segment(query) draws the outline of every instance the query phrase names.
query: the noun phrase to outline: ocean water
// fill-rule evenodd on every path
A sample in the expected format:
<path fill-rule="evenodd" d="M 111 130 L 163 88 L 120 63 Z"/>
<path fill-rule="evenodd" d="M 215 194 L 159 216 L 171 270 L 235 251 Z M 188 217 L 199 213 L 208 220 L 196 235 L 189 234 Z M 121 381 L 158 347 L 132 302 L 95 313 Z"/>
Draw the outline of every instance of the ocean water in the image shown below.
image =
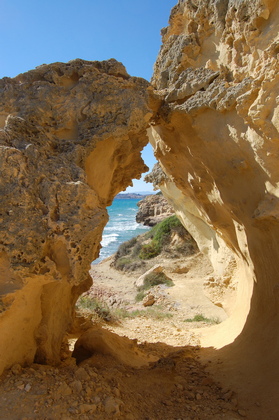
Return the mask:
<path fill-rule="evenodd" d="M 136 214 L 138 210 L 137 203 L 140 199 L 115 199 L 110 207 L 107 208 L 109 216 L 109 221 L 104 229 L 101 243 L 102 247 L 99 258 L 92 263 L 95 264 L 100 262 L 116 252 L 120 244 L 150 229 L 150 228 L 136 222 Z"/>

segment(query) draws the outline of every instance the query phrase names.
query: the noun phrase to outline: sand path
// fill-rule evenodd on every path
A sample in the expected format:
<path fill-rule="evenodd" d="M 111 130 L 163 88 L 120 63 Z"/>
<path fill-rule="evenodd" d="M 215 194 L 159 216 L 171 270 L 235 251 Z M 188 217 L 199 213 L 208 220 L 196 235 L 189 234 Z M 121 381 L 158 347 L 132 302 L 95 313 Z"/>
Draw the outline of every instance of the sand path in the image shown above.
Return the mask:
<path fill-rule="evenodd" d="M 203 281 L 213 272 L 205 257 L 200 254 L 184 259 L 167 259 L 157 258 L 150 262 L 147 268 L 158 263 L 164 267 L 164 272 L 174 281 L 174 286 L 160 290 L 156 287 L 155 292 L 163 295 L 155 304 L 154 309 L 159 304 L 160 310 L 159 318 L 149 313 L 153 308 L 148 309 L 146 315 L 129 318 L 124 318 L 116 325 L 106 325 L 106 327 L 120 335 L 126 336 L 132 339 L 136 339 L 140 342 L 163 342 L 169 345 L 199 345 L 199 334 L 196 330 L 202 327 L 210 328 L 211 324 L 204 322 L 185 322 L 186 319 L 192 319 L 195 315 L 200 314 L 209 319 L 222 321 L 228 317 L 223 309 L 214 305 L 205 295 L 203 291 Z M 96 295 L 96 289 L 102 298 L 109 302 L 115 301 L 116 305 L 131 311 L 136 310 L 142 311 L 145 309 L 142 303 L 135 303 L 135 297 L 137 293 L 137 289 L 134 283 L 141 273 L 133 272 L 128 274 L 115 270 L 111 265 L 113 256 L 96 265 L 92 266 L 91 274 L 94 282 L 92 290 Z"/>

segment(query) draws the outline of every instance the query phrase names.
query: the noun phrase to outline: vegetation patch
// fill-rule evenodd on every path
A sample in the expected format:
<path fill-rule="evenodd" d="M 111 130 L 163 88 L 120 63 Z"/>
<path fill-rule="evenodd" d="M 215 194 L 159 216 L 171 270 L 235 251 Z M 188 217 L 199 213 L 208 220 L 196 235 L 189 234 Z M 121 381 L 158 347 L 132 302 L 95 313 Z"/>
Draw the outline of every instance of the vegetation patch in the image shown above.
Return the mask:
<path fill-rule="evenodd" d="M 128 241 L 125 242 L 120 245 L 118 249 L 116 254 L 116 258 L 119 259 L 124 256 L 126 256 L 130 253 L 131 247 L 132 249 L 137 242 L 137 237 L 134 237 Z"/>
<path fill-rule="evenodd" d="M 147 294 L 146 291 L 147 291 L 151 288 L 157 285 L 164 284 L 169 287 L 175 286 L 174 285 L 173 281 L 169 278 L 162 272 L 158 273 L 156 272 L 152 272 L 147 275 L 144 279 L 143 285 L 137 288 L 138 292 L 135 298 L 135 302 L 140 302 L 144 299 Z"/>
<path fill-rule="evenodd" d="M 155 305 L 151 308 L 146 309 L 129 311 L 124 308 L 116 308 L 110 309 L 106 303 L 100 300 L 93 297 L 87 296 L 81 296 L 78 300 L 76 306 L 77 310 L 82 312 L 84 311 L 88 312 L 92 315 L 92 319 L 96 319 L 98 321 L 102 321 L 116 323 L 124 319 L 133 319 L 137 317 L 142 317 L 155 319 L 159 320 L 172 317 L 172 314 L 165 312 L 163 308 L 159 305 Z"/>
<path fill-rule="evenodd" d="M 85 296 L 81 296 L 78 300 L 76 304 L 77 309 L 80 310 L 85 310 L 96 316 L 96 317 L 101 319 L 105 321 L 109 321 L 112 320 L 112 314 L 110 309 L 107 304 L 100 300 L 94 297 Z"/>
<path fill-rule="evenodd" d="M 137 302 L 137 303 L 142 301 L 146 295 L 147 294 L 143 291 L 145 290 L 142 290 L 138 292 L 135 298 L 135 302 Z"/>
<path fill-rule="evenodd" d="M 116 259 L 115 264 L 115 268 L 118 270 L 122 270 L 122 272 L 125 268 L 125 267 L 129 266 L 132 262 L 131 258 L 125 256 L 119 257 L 121 258 Z"/>
<path fill-rule="evenodd" d="M 182 243 L 183 243 L 181 251 L 186 255 L 190 255 L 196 252 L 197 248 L 196 243 L 177 217 L 174 215 L 167 218 L 153 227 L 145 236 L 150 238 L 151 242 L 148 244 L 143 246 L 142 250 L 139 256 L 142 259 L 149 259 L 154 257 L 160 254 L 164 250 L 168 252 L 169 251 L 172 234 L 176 234 L 180 238 Z M 171 249 L 172 253 L 175 250 Z M 176 251 L 179 252 L 177 247 Z"/>
<path fill-rule="evenodd" d="M 139 255 L 139 258 L 143 260 L 145 260 L 153 258 L 157 256 L 161 253 L 161 248 L 158 243 L 152 241 L 151 243 L 143 245 L 141 248 Z"/>
<path fill-rule="evenodd" d="M 217 318 L 208 318 L 206 317 L 202 314 L 198 314 L 193 317 L 194 318 L 189 319 L 185 319 L 184 322 L 204 322 L 208 324 L 219 324 L 220 322 L 221 321 Z"/>
<path fill-rule="evenodd" d="M 150 289 L 150 288 L 160 284 L 164 284 L 169 287 L 174 286 L 174 282 L 170 279 L 162 272 L 156 273 L 158 272 L 150 272 L 144 279 L 144 281 L 142 286 L 138 287 L 138 291 L 145 291 Z"/>
<path fill-rule="evenodd" d="M 197 250 L 197 246 L 194 240 L 181 223 L 177 216 L 172 215 L 156 225 L 146 233 L 133 238 L 120 245 L 114 259 L 113 265 L 117 270 L 130 271 L 140 270 L 145 266 L 145 262 L 160 255 L 163 251 L 168 258 L 174 258 L 194 254 Z M 178 244 L 172 245 L 172 239 L 174 235 L 179 239 Z"/>
<path fill-rule="evenodd" d="M 115 317 L 119 319 L 128 318 L 132 319 L 138 317 L 142 317 L 154 319 L 158 320 L 162 320 L 168 318 L 172 318 L 173 316 L 172 314 L 164 311 L 163 308 L 159 305 L 155 305 L 151 308 L 149 308 L 140 310 L 128 311 L 124 309 L 118 309 L 114 310 L 114 313 Z"/>

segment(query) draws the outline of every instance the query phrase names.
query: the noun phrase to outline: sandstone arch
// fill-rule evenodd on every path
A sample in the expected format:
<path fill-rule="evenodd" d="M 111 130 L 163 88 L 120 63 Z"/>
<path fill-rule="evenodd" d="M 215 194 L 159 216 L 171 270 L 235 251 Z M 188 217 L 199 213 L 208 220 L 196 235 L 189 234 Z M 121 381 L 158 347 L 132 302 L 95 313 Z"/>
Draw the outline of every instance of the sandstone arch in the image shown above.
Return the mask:
<path fill-rule="evenodd" d="M 66 64 L 60 63 L 45 65 L 13 79 L 5 78 L 0 81 L 2 127 L 0 134 L 1 178 L 0 182 L 1 200 L 1 225 L 0 256 L 1 260 L 0 371 L 14 363 L 29 363 L 33 361 L 56 363 L 59 359 L 61 341 L 72 320 L 75 299 L 92 284 L 88 272 L 91 262 L 98 254 L 102 231 L 108 219 L 106 208 L 116 194 L 125 188 L 146 169 L 139 153 L 147 142 L 146 130 L 150 112 L 148 105 L 147 82 L 142 79 L 130 77 L 122 64 L 114 60 L 103 62 L 88 62 L 81 60 L 75 60 Z"/>
<path fill-rule="evenodd" d="M 88 284 L 87 272 L 92 256 L 97 256 L 102 229 L 107 219 L 105 208 L 117 192 L 124 188 L 145 169 L 140 157 L 140 151 L 147 141 L 146 130 L 152 117 L 149 136 L 157 157 L 170 180 L 162 182 L 162 187 L 202 249 L 209 255 L 219 277 L 234 266 L 230 281 L 237 277 L 239 287 L 237 304 L 230 319 L 219 328 L 214 337 L 204 337 L 204 345 L 222 349 L 214 353 L 225 361 L 221 373 L 234 372 L 230 379 L 233 384 L 242 382 L 246 394 L 261 390 L 276 407 L 278 338 L 278 161 L 278 22 L 279 6 L 275 0 L 240 1 L 194 0 L 180 0 L 171 13 L 170 26 L 163 30 L 163 45 L 156 63 L 153 80 L 154 94 L 144 80 L 129 77 L 122 65 L 112 60 L 103 63 L 78 60 L 67 64 L 44 65 L 29 73 L 1 81 L 0 139 L 1 143 L 1 194 L 7 204 L 1 208 L 1 314 L 0 371 L 16 362 L 30 362 L 36 357 L 38 361 L 55 362 L 58 358 L 61 339 L 71 320 L 73 303 L 76 297 Z M 270 379 L 274 391 L 266 386 Z"/>

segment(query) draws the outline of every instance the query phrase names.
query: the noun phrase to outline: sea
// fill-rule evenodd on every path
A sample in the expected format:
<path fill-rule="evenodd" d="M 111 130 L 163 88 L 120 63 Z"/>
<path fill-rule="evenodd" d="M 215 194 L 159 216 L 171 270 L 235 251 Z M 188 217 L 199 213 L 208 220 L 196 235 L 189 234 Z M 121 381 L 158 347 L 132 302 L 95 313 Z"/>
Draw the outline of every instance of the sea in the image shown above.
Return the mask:
<path fill-rule="evenodd" d="M 110 256 L 116 252 L 120 244 L 127 241 L 132 238 L 141 234 L 150 229 L 150 227 L 145 226 L 136 222 L 136 215 L 138 211 L 138 207 L 137 204 L 140 199 L 126 198 L 128 199 L 119 199 L 115 198 L 112 205 L 107 208 L 109 216 L 109 221 L 104 229 L 101 243 L 102 247 L 100 253 L 99 258 L 92 263 L 96 264 Z"/>

